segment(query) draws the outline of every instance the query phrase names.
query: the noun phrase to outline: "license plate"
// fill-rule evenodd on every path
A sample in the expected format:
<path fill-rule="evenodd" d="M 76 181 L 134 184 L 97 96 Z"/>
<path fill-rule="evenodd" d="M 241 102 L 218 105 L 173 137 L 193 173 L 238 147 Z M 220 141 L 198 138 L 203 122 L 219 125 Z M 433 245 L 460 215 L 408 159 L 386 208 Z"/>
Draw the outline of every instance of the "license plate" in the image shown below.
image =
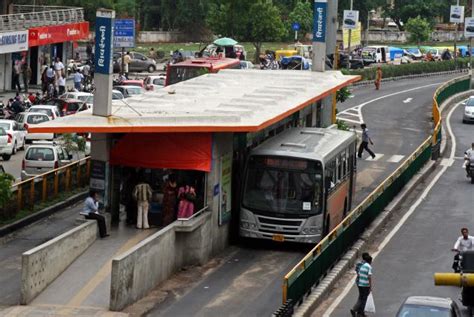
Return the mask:
<path fill-rule="evenodd" d="M 274 234 L 272 238 L 273 241 L 282 242 L 284 242 L 285 239 L 283 235 L 279 234 Z"/>

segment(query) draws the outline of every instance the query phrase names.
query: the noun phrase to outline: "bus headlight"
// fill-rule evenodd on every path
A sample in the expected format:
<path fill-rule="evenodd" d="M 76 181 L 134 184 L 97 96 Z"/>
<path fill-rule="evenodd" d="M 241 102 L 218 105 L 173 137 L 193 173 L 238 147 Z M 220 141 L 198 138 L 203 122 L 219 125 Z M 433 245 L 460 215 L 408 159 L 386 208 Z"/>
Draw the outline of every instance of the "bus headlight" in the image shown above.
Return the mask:
<path fill-rule="evenodd" d="M 301 232 L 304 235 L 314 235 L 321 234 L 321 229 L 322 217 L 321 215 L 317 215 L 309 218 L 306 220 Z"/>
<path fill-rule="evenodd" d="M 305 228 L 302 230 L 302 234 L 307 235 L 315 235 L 319 233 L 320 233 L 320 228 L 316 227 L 307 227 L 309 228 Z"/>
<path fill-rule="evenodd" d="M 241 209 L 240 218 L 240 227 L 244 229 L 256 230 L 257 229 L 256 218 L 253 213 L 243 208 Z"/>

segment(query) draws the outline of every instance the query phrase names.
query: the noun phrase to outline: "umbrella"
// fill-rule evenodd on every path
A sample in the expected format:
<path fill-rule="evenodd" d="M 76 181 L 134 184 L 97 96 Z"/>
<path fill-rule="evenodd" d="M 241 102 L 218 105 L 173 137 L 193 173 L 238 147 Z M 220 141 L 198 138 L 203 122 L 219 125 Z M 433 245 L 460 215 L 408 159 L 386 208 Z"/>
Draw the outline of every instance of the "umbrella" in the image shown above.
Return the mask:
<path fill-rule="evenodd" d="M 213 43 L 218 46 L 232 46 L 238 43 L 238 42 L 233 39 L 224 37 L 225 38 L 220 38 L 214 41 Z"/>

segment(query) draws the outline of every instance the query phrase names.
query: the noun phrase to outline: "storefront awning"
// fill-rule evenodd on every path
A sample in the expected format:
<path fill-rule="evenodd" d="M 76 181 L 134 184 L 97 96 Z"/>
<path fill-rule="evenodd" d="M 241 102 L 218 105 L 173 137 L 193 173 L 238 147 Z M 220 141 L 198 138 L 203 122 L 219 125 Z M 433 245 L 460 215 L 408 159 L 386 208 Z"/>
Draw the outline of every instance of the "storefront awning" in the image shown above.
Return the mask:
<path fill-rule="evenodd" d="M 194 170 L 210 172 L 211 168 L 212 152 L 212 133 L 139 133 L 137 134 L 127 134 L 122 137 L 111 150 L 111 164 L 133 167 L 152 168 L 166 168 L 180 170 Z"/>

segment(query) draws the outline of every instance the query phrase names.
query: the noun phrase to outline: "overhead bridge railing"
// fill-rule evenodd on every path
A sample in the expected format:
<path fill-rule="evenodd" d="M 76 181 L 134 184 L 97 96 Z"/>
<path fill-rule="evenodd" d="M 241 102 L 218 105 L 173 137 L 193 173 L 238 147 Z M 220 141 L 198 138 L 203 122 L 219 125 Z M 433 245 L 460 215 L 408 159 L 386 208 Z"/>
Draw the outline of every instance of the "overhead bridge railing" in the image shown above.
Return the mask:
<path fill-rule="evenodd" d="M 12 186 L 12 196 L 10 202 L 0 208 L 0 220 L 4 220 L 15 219 L 20 213 L 27 214 L 46 207 L 53 202 L 63 200 L 75 193 L 83 190 L 89 185 L 90 171 L 90 158 L 87 157 L 43 174 L 41 174 L 27 180 L 17 183 Z"/>
<path fill-rule="evenodd" d="M 370 224 L 384 209 L 421 168 L 432 158 L 433 150 L 439 151 L 439 145 L 441 141 L 441 116 L 439 105 L 452 95 L 469 89 L 469 79 L 462 77 L 448 82 L 440 87 L 436 92 L 433 98 L 433 134 L 429 137 L 386 179 L 356 207 L 350 212 L 346 218 L 323 239 L 289 272 L 285 276 L 283 280 L 283 307 L 287 306 L 289 302 L 293 304 L 301 302 L 314 286 L 318 284 L 326 274 L 356 241 Z"/>

